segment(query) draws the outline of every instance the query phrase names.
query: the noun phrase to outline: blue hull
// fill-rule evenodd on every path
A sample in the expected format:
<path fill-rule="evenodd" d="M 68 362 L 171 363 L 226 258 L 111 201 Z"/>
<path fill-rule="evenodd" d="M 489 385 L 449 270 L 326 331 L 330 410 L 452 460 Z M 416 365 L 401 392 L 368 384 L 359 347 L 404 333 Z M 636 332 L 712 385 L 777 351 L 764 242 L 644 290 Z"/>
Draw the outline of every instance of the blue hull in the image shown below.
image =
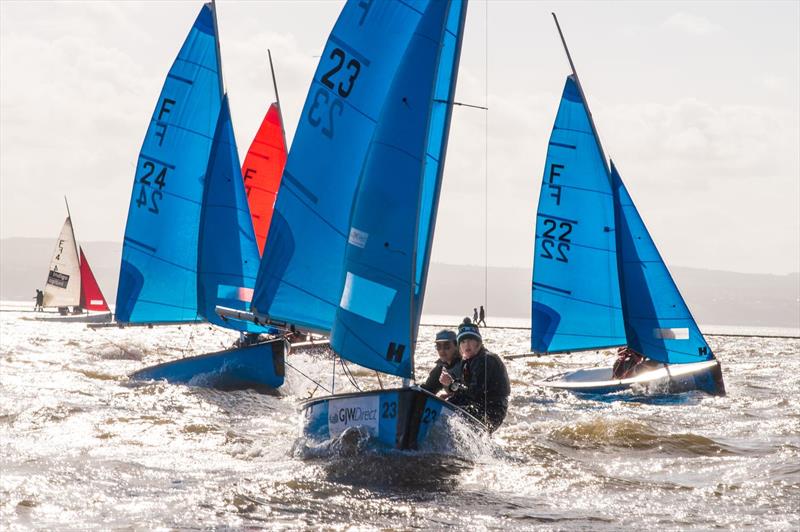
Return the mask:
<path fill-rule="evenodd" d="M 425 443 L 432 431 L 445 425 L 448 417 L 457 416 L 478 432 L 487 431 L 481 423 L 463 410 L 421 389 L 415 388 L 390 389 L 329 396 L 307 401 L 300 407 L 303 417 L 303 435 L 308 439 L 319 442 L 329 441 L 336 438 L 349 429 L 356 428 L 368 432 L 373 440 L 388 448 L 404 450 L 418 449 Z"/>
<path fill-rule="evenodd" d="M 246 347 L 186 358 L 153 366 L 136 372 L 130 375 L 131 380 L 164 380 L 173 384 L 185 384 L 224 390 L 253 389 L 265 392 L 272 392 L 284 383 L 285 371 L 284 356 L 285 344 L 282 338 Z"/>

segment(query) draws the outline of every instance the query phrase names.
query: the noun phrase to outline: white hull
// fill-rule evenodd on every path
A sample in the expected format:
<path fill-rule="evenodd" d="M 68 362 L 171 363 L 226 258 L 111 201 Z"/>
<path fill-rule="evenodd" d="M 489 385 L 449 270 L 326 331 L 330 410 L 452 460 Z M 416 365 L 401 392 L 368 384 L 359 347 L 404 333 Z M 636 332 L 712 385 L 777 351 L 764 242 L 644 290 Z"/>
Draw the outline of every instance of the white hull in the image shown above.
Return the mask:
<path fill-rule="evenodd" d="M 719 362 L 714 360 L 688 364 L 663 365 L 625 379 L 613 379 L 611 367 L 598 367 L 581 369 L 553 376 L 534 383 L 539 386 L 581 393 L 599 394 L 612 393 L 630 389 L 644 391 L 650 393 L 678 393 L 695 390 L 703 391 L 715 395 L 724 395 L 725 391 Z"/>

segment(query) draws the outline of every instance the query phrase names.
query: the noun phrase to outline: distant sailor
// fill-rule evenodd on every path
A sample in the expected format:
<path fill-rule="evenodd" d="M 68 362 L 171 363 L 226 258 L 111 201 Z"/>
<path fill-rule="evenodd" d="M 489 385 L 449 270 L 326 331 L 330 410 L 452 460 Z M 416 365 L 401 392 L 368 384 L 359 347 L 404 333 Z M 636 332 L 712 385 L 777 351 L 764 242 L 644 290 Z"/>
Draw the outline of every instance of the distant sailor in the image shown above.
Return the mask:
<path fill-rule="evenodd" d="M 480 325 L 486 327 L 485 316 L 486 314 L 483 305 L 480 306 L 479 316 L 479 320 L 477 321 L 477 325 Z"/>
<path fill-rule="evenodd" d="M 473 315 L 472 322 L 477 324 L 479 321 L 478 309 L 474 307 L 473 311 Z"/>
<path fill-rule="evenodd" d="M 439 358 L 430 373 L 427 379 L 421 386 L 424 389 L 435 394 L 441 391 L 446 386 L 440 381 L 442 373 L 447 373 L 451 378 L 451 380 L 461 380 L 462 374 L 462 359 L 458 349 L 456 332 L 450 330 L 442 330 L 436 334 L 435 343 L 436 348 Z"/>
<path fill-rule="evenodd" d="M 43 311 L 43 303 L 44 295 L 42 290 L 36 289 L 36 296 L 34 297 L 35 301 L 35 311 Z"/>
<path fill-rule="evenodd" d="M 505 366 L 499 356 L 490 352 L 483 346 L 482 339 L 478 326 L 472 323 L 469 318 L 465 318 L 458 330 L 457 340 L 463 361 L 463 373 L 461 381 L 454 381 L 447 373 L 442 372 L 440 381 L 453 395 L 449 401 L 464 408 L 480 420 L 485 422 L 492 432 L 502 424 L 507 412 L 510 383 Z"/>

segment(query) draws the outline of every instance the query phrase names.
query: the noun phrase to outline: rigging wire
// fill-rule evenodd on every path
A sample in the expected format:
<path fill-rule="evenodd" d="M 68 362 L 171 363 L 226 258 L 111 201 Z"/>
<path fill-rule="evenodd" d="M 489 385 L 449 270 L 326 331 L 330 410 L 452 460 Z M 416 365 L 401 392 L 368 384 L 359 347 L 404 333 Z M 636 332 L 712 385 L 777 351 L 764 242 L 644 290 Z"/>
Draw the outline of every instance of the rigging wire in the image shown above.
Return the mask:
<path fill-rule="evenodd" d="M 489 151 L 488 147 L 489 137 L 488 92 L 489 88 L 489 1 L 486 0 L 485 7 L 486 13 L 485 20 L 485 100 L 487 108 L 485 119 L 485 191 L 484 195 L 485 245 L 484 253 L 485 257 L 484 272 L 484 311 L 488 306 L 488 245 L 489 241 L 488 232 L 488 217 L 489 213 L 488 208 L 488 185 Z M 484 395 L 483 422 L 488 427 L 487 413 L 488 399 L 487 381 L 488 367 L 488 356 L 484 354 Z"/>
<path fill-rule="evenodd" d="M 351 372 L 347 366 L 343 358 L 340 357 L 339 360 L 343 371 L 352 385 L 360 392 L 362 391 Z"/>

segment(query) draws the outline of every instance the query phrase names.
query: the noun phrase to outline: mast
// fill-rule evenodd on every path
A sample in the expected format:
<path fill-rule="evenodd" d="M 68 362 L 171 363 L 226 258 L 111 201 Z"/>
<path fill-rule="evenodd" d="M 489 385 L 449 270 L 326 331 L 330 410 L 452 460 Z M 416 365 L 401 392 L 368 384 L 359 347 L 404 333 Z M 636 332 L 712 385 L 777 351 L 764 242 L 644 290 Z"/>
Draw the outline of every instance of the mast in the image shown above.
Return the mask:
<path fill-rule="evenodd" d="M 574 78 L 580 94 L 586 108 L 590 124 L 598 145 L 606 172 L 610 182 L 611 180 L 610 171 L 603 147 L 590 109 L 578 75 L 559 23 L 555 13 L 551 11 L 551 14 L 554 20 L 563 46 L 569 62 L 572 72 Z"/>
<path fill-rule="evenodd" d="M 74 226 L 72 222 L 71 215 L 66 195 L 65 194 L 64 198 L 70 224 L 71 230 L 72 228 L 73 243 L 75 247 L 76 253 L 79 259 L 79 249 L 76 242 Z M 80 264 L 80 260 L 78 260 L 79 265 Z"/>
<path fill-rule="evenodd" d="M 222 99 L 225 93 L 224 81 L 223 79 L 221 59 L 220 38 L 218 27 L 216 4 L 216 0 L 211 0 L 211 7 L 213 16 L 215 36 L 215 46 L 217 61 L 218 75 L 220 94 L 220 99 Z"/>
<path fill-rule="evenodd" d="M 282 112 L 282 107 L 280 101 L 275 72 L 271 55 L 271 52 L 268 48 L 268 56 L 270 69 L 272 77 L 273 84 L 276 101 L 278 109 L 281 126 L 281 130 L 284 144 L 284 149 L 288 151 L 288 146 L 287 144 L 283 117 Z"/>

